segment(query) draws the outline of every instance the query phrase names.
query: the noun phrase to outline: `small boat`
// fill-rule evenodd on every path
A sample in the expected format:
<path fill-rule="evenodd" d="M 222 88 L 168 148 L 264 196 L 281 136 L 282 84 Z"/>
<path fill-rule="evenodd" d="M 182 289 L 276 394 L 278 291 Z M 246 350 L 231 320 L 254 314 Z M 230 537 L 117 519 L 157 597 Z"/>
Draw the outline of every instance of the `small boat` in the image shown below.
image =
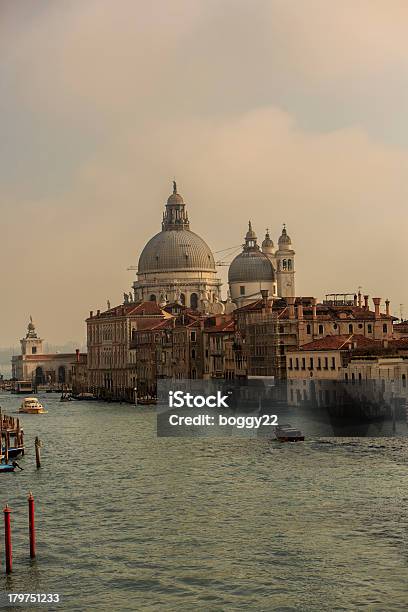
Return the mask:
<path fill-rule="evenodd" d="M 73 398 L 72 398 L 71 394 L 64 392 L 63 391 L 60 398 L 60 402 L 65 402 L 72 401 Z"/>
<path fill-rule="evenodd" d="M 277 425 L 274 432 L 277 440 L 281 442 L 293 442 L 304 441 L 305 437 L 301 430 L 294 428 L 289 425 Z"/>
<path fill-rule="evenodd" d="M 0 473 L 13 472 L 14 472 L 15 468 L 15 465 L 6 463 L 2 461 L 3 457 L 2 458 L 0 454 Z"/>
<path fill-rule="evenodd" d="M 26 397 L 23 401 L 19 410 L 20 413 L 33 414 L 43 414 L 47 412 L 37 398 L 33 397 Z"/>
<path fill-rule="evenodd" d="M 73 399 L 78 400 L 90 401 L 97 400 L 97 397 L 96 397 L 91 393 L 84 392 L 70 397 Z"/>

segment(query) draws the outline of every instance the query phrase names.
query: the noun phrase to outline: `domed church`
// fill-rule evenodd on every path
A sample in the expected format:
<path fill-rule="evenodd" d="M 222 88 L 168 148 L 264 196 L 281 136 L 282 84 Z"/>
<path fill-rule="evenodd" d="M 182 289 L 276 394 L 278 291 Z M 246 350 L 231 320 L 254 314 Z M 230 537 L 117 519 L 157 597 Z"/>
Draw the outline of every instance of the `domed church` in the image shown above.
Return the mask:
<path fill-rule="evenodd" d="M 133 285 L 135 301 L 154 301 L 163 306 L 168 302 L 177 302 L 195 309 L 220 301 L 221 280 L 217 277 L 215 260 L 210 248 L 203 239 L 191 230 L 185 203 L 182 196 L 178 193 L 176 182 L 173 180 L 173 192 L 168 198 L 163 216 L 161 231 L 151 238 L 145 246 L 140 256 L 138 265 L 137 278 Z"/>
<path fill-rule="evenodd" d="M 274 244 L 267 229 L 261 248 L 258 244 L 256 234 L 252 227 L 251 220 L 246 234 L 242 252 L 235 257 L 229 267 L 228 278 L 231 298 L 239 307 L 260 298 L 262 290 L 268 290 L 270 296 L 289 297 L 295 297 L 295 280 L 294 257 L 295 253 L 292 247 L 291 241 L 284 224 L 281 236 L 278 241 L 278 250 Z"/>

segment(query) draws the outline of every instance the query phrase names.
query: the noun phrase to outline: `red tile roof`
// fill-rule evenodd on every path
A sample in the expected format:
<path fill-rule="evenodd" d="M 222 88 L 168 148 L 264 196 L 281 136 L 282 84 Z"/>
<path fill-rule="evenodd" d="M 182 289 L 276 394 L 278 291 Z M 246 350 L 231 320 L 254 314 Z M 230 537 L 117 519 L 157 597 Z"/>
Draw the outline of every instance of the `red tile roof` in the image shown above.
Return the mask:
<path fill-rule="evenodd" d="M 350 344 L 352 345 L 352 349 L 368 348 L 372 347 L 373 348 L 382 346 L 382 342 L 378 340 L 372 340 L 360 334 L 353 334 L 351 335 L 344 334 L 340 335 L 330 335 L 318 340 L 313 341 L 303 345 L 299 349 L 295 348 L 289 350 L 303 351 L 336 350 L 350 350 Z"/>
<path fill-rule="evenodd" d="M 140 302 L 129 304 L 124 304 L 116 306 L 106 311 L 94 314 L 86 320 L 89 321 L 94 319 L 107 318 L 126 316 L 162 316 L 167 314 L 153 301 L 146 301 L 144 302 Z"/>

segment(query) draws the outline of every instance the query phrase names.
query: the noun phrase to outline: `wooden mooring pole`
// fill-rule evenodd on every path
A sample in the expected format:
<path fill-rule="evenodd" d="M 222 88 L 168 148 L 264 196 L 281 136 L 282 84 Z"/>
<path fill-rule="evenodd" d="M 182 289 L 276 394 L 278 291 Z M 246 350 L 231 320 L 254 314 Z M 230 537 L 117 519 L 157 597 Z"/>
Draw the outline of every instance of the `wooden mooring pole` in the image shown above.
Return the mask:
<path fill-rule="evenodd" d="M 29 530 L 30 552 L 30 558 L 34 559 L 36 556 L 36 548 L 35 525 L 35 513 L 34 498 L 30 490 L 28 499 L 29 511 Z"/>
<path fill-rule="evenodd" d="M 36 465 L 37 469 L 41 468 L 41 448 L 42 444 L 38 437 L 38 435 L 35 439 L 35 447 L 36 461 Z"/>
<path fill-rule="evenodd" d="M 12 554 L 11 531 L 11 523 L 10 518 L 11 510 L 7 503 L 6 506 L 3 510 L 4 516 L 5 540 L 6 569 L 6 573 L 9 574 L 12 572 Z"/>

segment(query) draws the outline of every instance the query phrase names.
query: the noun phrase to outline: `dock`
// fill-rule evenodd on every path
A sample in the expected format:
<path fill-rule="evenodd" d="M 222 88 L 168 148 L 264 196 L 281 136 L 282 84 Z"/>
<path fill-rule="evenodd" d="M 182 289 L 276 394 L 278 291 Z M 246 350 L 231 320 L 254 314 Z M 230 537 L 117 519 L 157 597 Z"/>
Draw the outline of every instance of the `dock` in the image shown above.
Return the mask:
<path fill-rule="evenodd" d="M 9 458 L 13 458 L 19 455 L 24 455 L 24 432 L 20 425 L 20 418 L 9 416 L 2 413 L 0 408 L 0 455 L 3 455 L 7 464 Z"/>

